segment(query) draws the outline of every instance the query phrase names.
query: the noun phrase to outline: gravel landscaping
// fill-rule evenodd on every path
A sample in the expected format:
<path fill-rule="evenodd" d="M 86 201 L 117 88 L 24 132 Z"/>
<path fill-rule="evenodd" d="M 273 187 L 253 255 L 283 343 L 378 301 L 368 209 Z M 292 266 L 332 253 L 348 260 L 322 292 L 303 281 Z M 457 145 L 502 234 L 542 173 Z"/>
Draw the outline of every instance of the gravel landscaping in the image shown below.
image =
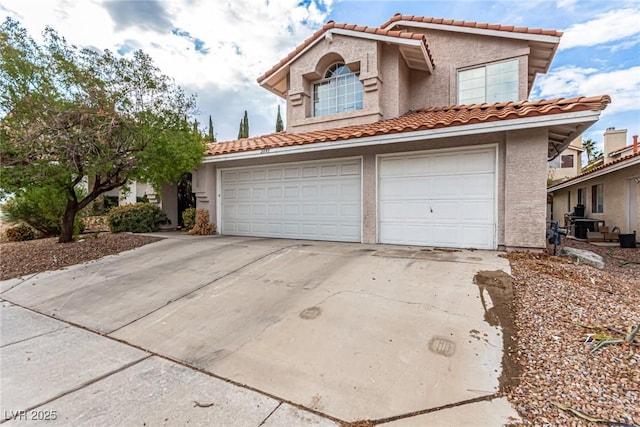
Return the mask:
<path fill-rule="evenodd" d="M 584 242 L 565 240 L 566 245 L 595 252 L 603 256 L 606 265 L 603 270 L 570 262 L 567 258 L 543 254 L 515 253 L 505 255 L 510 261 L 514 278 L 514 312 L 517 347 L 514 356 L 521 369 L 518 384 L 507 391 L 507 395 L 522 417 L 525 425 L 590 425 L 597 423 L 608 425 L 640 425 L 640 333 L 634 342 L 608 345 L 594 351 L 599 335 L 614 339 L 624 339 L 630 328 L 640 325 L 640 250 L 632 249 L 598 247 Z"/>
<path fill-rule="evenodd" d="M 57 243 L 57 237 L 10 243 L 0 243 L 0 280 L 8 279 L 49 270 L 56 270 L 64 267 L 97 259 L 135 248 L 161 240 L 160 238 L 126 233 L 101 233 L 81 236 L 77 241 L 70 243 Z"/>

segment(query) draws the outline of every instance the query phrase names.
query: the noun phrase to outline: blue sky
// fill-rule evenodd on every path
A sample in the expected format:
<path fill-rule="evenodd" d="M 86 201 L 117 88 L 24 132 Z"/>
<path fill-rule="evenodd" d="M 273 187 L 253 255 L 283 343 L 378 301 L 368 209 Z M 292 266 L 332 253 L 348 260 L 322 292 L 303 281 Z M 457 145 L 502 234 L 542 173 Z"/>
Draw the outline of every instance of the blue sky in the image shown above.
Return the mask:
<path fill-rule="evenodd" d="M 598 122 L 584 135 L 601 143 L 604 130 L 609 127 L 627 128 L 629 143 L 632 135 L 640 134 L 640 4 L 637 0 L 594 1 L 588 0 L 467 1 L 283 0 L 235 0 L 227 2 L 203 0 L 143 1 L 103 0 L 4 0 L 0 6 L 0 16 L 10 16 L 18 20 L 36 38 L 48 24 L 76 45 L 112 50 L 128 56 L 134 49 L 142 49 L 153 57 L 157 65 L 188 91 L 198 95 L 199 120 L 205 124 L 212 115 L 218 141 L 237 137 L 238 125 L 245 109 L 249 112 L 251 136 L 273 132 L 278 104 L 284 107 L 284 101 L 259 86 L 256 79 L 328 20 L 378 27 L 397 12 L 407 14 L 559 30 L 566 32 L 548 74 L 538 76 L 530 98 L 534 99 L 609 94 L 613 100 Z"/>

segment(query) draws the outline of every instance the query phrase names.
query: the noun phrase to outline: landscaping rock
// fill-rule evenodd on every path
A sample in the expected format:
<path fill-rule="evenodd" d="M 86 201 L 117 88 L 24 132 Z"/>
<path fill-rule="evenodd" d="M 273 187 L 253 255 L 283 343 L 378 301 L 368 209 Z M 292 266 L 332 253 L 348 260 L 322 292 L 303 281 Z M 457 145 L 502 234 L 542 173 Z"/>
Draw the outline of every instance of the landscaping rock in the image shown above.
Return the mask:
<path fill-rule="evenodd" d="M 568 247 L 563 247 L 560 253 L 561 256 L 567 256 L 571 259 L 579 263 L 590 265 L 599 269 L 604 269 L 605 266 L 603 258 L 599 255 L 593 252 L 587 250 L 579 249 Z"/>

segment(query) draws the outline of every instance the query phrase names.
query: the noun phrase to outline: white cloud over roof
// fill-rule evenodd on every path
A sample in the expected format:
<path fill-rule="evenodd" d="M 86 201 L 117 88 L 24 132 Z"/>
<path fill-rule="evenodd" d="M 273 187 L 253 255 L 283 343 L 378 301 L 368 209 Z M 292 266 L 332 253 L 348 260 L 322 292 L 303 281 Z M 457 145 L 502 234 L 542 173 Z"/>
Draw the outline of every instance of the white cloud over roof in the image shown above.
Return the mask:
<path fill-rule="evenodd" d="M 631 37 L 640 37 L 640 9 L 625 8 L 611 11 L 597 15 L 594 19 L 569 26 L 565 31 L 560 44 L 559 49 L 567 49 L 584 46 L 594 46 L 617 41 Z"/>

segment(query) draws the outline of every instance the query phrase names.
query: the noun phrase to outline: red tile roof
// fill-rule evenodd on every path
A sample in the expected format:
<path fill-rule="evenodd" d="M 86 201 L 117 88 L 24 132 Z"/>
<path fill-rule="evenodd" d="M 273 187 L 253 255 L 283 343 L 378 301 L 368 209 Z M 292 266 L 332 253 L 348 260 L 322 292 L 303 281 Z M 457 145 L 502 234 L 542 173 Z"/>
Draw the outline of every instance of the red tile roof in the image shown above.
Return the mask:
<path fill-rule="evenodd" d="M 490 104 L 456 105 L 445 107 L 435 107 L 409 112 L 400 117 L 367 124 L 293 134 L 284 132 L 274 133 L 262 136 L 217 143 L 212 143 L 207 146 L 206 155 L 210 156 L 263 149 L 346 140 L 383 135 L 426 130 L 497 121 L 525 118 L 591 110 L 596 111 L 602 110 L 612 101 L 608 95 L 588 97 L 579 97 L 567 99 L 561 98 L 549 100 L 507 102 Z"/>
<path fill-rule="evenodd" d="M 617 159 L 608 163 L 604 164 L 589 170 L 576 176 L 553 185 L 549 187 L 549 190 L 554 187 L 559 186 L 566 187 L 566 184 L 571 182 L 577 180 L 581 179 L 597 171 L 600 171 L 609 167 L 626 161 L 640 156 L 640 152 L 636 152 L 629 155 L 624 156 Z"/>
<path fill-rule="evenodd" d="M 427 43 L 426 37 L 422 34 L 414 33 L 402 30 L 390 30 L 374 27 L 361 26 L 352 24 L 336 23 L 333 21 L 328 21 L 322 28 L 315 32 L 312 36 L 308 38 L 274 66 L 256 80 L 260 83 L 269 77 L 279 69 L 290 61 L 319 38 L 326 32 L 332 29 L 341 29 L 354 31 L 358 32 L 398 38 L 403 39 L 418 40 L 422 42 L 429 56 L 432 66 L 434 66 L 434 61 Z"/>
<path fill-rule="evenodd" d="M 563 33 L 560 31 L 552 30 L 536 29 L 525 27 L 518 27 L 507 25 L 480 23 L 473 21 L 468 21 L 448 19 L 407 15 L 403 15 L 398 13 L 379 27 L 384 29 L 388 27 L 392 24 L 400 20 L 427 23 L 482 29 L 520 33 L 555 36 L 555 37 L 560 37 Z"/>
<path fill-rule="evenodd" d="M 621 148 L 617 150 L 615 150 L 609 153 L 609 156 L 620 154 L 624 152 L 630 150 L 628 149 L 633 149 L 633 144 L 626 146 Z"/>

